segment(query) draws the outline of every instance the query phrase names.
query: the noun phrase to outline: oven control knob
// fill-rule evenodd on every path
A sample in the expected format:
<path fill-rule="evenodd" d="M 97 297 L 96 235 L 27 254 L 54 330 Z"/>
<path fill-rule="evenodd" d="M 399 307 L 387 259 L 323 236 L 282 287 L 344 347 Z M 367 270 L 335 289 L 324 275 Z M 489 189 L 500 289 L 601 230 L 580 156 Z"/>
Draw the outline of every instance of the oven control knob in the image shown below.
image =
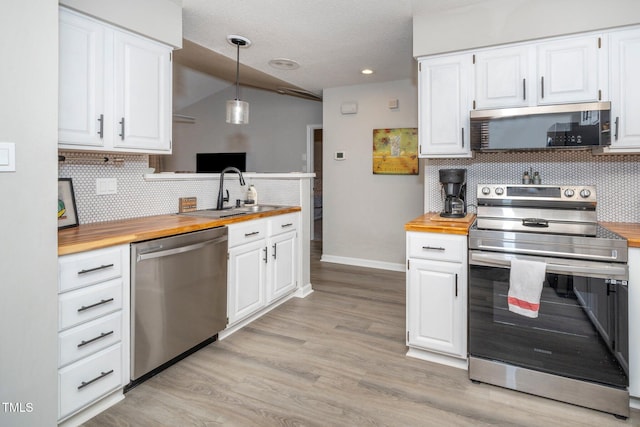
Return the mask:
<path fill-rule="evenodd" d="M 586 189 L 584 189 L 580 191 L 580 195 L 582 198 L 586 198 L 590 197 L 591 193 L 590 190 Z"/>
<path fill-rule="evenodd" d="M 496 187 L 495 189 L 495 193 L 498 195 L 502 195 L 504 193 L 504 189 L 501 187 Z"/>
<path fill-rule="evenodd" d="M 483 195 L 489 195 L 491 191 L 489 187 L 483 187 L 481 191 Z"/>
<path fill-rule="evenodd" d="M 565 197 L 569 198 L 573 197 L 575 193 L 573 189 L 565 189 L 564 193 Z"/>

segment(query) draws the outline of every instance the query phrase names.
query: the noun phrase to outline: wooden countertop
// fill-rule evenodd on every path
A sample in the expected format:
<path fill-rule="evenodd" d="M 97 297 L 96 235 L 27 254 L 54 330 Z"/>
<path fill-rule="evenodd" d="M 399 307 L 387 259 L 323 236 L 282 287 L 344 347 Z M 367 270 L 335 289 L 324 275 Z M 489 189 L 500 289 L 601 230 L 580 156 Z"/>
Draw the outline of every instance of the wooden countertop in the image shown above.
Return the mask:
<path fill-rule="evenodd" d="M 60 230 L 58 234 L 58 255 L 64 255 L 118 245 L 211 228 L 254 219 L 294 212 L 301 211 L 301 207 L 282 207 L 275 210 L 220 219 L 207 218 L 175 214 L 161 215 L 121 220 L 87 224 L 76 227 Z"/>
<path fill-rule="evenodd" d="M 469 213 L 463 218 L 444 218 L 439 216 L 440 213 L 428 212 L 406 223 L 405 227 L 405 231 L 431 232 L 464 235 L 468 235 L 468 230 L 475 220 L 476 216 L 477 215 Z"/>
<path fill-rule="evenodd" d="M 640 248 L 640 223 L 628 223 L 606 222 L 599 222 L 602 226 L 626 239 L 628 243 L 628 247 Z"/>

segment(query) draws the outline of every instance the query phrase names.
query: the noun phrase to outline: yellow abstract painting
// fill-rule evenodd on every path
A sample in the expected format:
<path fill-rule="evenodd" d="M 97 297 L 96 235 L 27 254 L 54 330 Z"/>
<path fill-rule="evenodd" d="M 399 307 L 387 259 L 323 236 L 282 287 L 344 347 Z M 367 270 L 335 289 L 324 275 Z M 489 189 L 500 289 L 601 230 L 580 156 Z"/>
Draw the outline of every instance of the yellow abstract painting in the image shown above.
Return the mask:
<path fill-rule="evenodd" d="M 419 175 L 418 144 L 417 128 L 392 128 L 390 129 L 373 129 L 373 174 Z"/>

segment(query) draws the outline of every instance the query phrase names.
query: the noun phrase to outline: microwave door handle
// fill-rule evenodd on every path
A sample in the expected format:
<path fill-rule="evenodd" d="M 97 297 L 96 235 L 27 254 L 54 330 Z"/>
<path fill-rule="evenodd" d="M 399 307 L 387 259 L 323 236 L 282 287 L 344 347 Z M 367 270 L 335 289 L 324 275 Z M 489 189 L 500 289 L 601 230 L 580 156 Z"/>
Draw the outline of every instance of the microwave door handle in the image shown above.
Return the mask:
<path fill-rule="evenodd" d="M 588 265 L 577 265 L 569 263 L 547 262 L 547 272 L 552 273 L 565 273 L 575 275 L 593 276 L 595 273 L 599 276 L 603 275 L 622 276 L 627 275 L 627 271 L 626 266 L 614 266 L 598 263 L 592 266 Z M 470 263 L 477 265 L 484 265 L 500 267 L 510 267 L 510 263 L 512 259 L 535 259 L 528 257 L 517 257 L 513 255 L 488 253 L 482 253 L 472 252 L 470 255 Z"/>

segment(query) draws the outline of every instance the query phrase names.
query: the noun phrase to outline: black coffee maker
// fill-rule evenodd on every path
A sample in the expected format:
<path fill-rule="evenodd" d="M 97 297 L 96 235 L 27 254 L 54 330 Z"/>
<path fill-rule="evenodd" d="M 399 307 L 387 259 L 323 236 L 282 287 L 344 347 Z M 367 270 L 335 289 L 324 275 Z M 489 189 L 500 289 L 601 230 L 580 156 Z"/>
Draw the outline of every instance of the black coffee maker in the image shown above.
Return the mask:
<path fill-rule="evenodd" d="M 439 169 L 439 178 L 441 186 L 441 192 L 444 206 L 444 210 L 440 214 L 441 217 L 452 218 L 461 218 L 466 216 L 466 206 L 465 202 L 466 196 L 466 169 Z"/>

